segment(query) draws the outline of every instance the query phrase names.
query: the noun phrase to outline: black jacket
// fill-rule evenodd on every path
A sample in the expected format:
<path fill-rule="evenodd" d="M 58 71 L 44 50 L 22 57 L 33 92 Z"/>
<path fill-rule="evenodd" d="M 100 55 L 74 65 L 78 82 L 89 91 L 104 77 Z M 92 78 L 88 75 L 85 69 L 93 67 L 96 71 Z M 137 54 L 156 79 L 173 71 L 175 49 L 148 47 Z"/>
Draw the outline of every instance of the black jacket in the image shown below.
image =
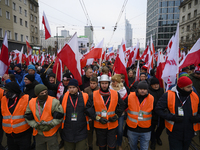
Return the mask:
<path fill-rule="evenodd" d="M 172 132 L 170 132 L 167 128 L 167 134 L 172 137 L 177 139 L 178 140 L 187 141 L 192 139 L 194 135 L 193 125 L 194 124 L 190 122 L 190 118 L 192 117 L 192 113 L 191 102 L 190 97 L 189 97 L 183 106 L 184 113 L 183 120 L 181 123 L 176 123 L 175 121 L 174 126 Z M 167 100 L 168 96 L 168 92 L 164 94 L 163 94 L 161 98 L 159 100 L 156 106 L 155 110 L 158 115 L 167 120 L 172 121 L 173 114 L 170 113 L 168 107 Z M 180 95 L 180 100 L 179 100 L 177 96 L 176 94 L 175 107 L 175 114 L 178 115 L 178 107 L 182 106 L 180 101 L 181 100 L 182 102 L 186 100 L 187 97 L 184 97 Z M 199 111 L 200 109 L 200 105 L 199 103 L 198 109 Z M 198 110 L 198 116 L 200 117 L 200 113 Z M 171 90 L 174 91 L 173 89 L 176 89 L 176 87 Z"/>
<path fill-rule="evenodd" d="M 35 94 L 34 89 L 37 84 L 39 84 L 39 82 L 35 80 L 30 84 L 26 85 L 25 84 L 24 93 L 29 95 L 29 100 L 31 100 L 33 98 L 37 97 Z"/>
<path fill-rule="evenodd" d="M 138 83 L 141 81 L 136 81 L 130 89 L 130 92 L 135 92 L 137 89 Z M 146 78 L 145 82 L 146 81 L 148 85 L 149 83 L 149 82 Z"/>
<path fill-rule="evenodd" d="M 89 99 L 86 105 L 86 109 L 85 113 L 91 118 L 94 120 L 96 120 L 96 116 L 95 111 L 93 100 L 93 95 L 92 93 L 89 97 Z M 121 98 L 118 92 L 118 101 L 117 108 L 116 106 L 115 112 L 118 116 L 119 117 L 120 117 L 125 109 L 125 104 L 123 100 Z M 102 96 L 104 100 L 105 104 L 109 96 Z M 108 109 L 110 102 L 110 100 L 109 100 L 106 106 Z"/>
<path fill-rule="evenodd" d="M 149 87 L 149 92 L 154 98 L 154 108 L 152 112 L 152 124 L 155 124 L 155 126 L 158 122 L 158 116 L 155 111 L 155 107 L 157 103 L 160 98 L 164 93 L 163 88 L 159 88 L 158 90 L 154 90 L 150 85 Z"/>
<path fill-rule="evenodd" d="M 90 86 L 90 78 L 86 77 L 86 75 L 83 75 L 82 78 L 82 85 L 80 86 L 80 90 L 83 91 L 84 91 L 84 89 Z"/>
<path fill-rule="evenodd" d="M 66 118 L 64 123 L 64 127 L 62 131 L 62 138 L 64 141 L 71 142 L 75 143 L 83 140 L 87 138 L 87 127 L 86 116 L 84 112 L 84 108 L 85 109 L 83 97 L 81 92 L 79 92 L 78 95 L 73 95 L 71 95 L 74 106 L 75 105 L 77 97 L 78 96 L 78 101 L 77 106 L 75 111 L 77 114 L 77 121 L 71 121 L 71 116 L 73 112 L 74 114 L 74 108 L 72 105 L 69 96 L 68 98 L 66 112 Z M 60 99 L 61 105 L 64 96 L 61 96 Z"/>

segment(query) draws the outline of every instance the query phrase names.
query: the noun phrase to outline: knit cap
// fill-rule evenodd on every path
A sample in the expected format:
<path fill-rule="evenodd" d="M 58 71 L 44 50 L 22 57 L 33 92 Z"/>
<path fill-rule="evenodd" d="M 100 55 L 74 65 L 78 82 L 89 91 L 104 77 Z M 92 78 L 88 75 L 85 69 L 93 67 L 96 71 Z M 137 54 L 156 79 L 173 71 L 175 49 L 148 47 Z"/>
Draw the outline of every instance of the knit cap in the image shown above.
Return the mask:
<path fill-rule="evenodd" d="M 150 85 L 159 84 L 159 80 L 155 77 L 153 77 L 150 81 Z"/>
<path fill-rule="evenodd" d="M 48 90 L 46 86 L 42 84 L 39 84 L 35 86 L 34 91 L 36 96 L 38 96 L 40 92 L 45 91 L 43 90 Z"/>
<path fill-rule="evenodd" d="M 21 65 L 22 67 L 21 63 L 16 64 L 15 66 L 20 68 L 21 71 Z"/>
<path fill-rule="evenodd" d="M 187 86 L 193 83 L 191 79 L 185 76 L 182 76 L 184 77 L 180 77 L 178 80 L 178 84 L 176 85 L 180 88 L 186 87 Z"/>
<path fill-rule="evenodd" d="M 73 86 L 77 87 L 78 85 L 78 81 L 75 79 L 71 79 L 68 84 L 68 86 Z"/>
<path fill-rule="evenodd" d="M 28 70 L 31 69 L 35 70 L 36 72 L 35 66 L 33 65 L 28 65 Z"/>
<path fill-rule="evenodd" d="M 28 81 L 29 79 L 32 83 L 35 79 L 35 75 L 28 74 L 24 77 L 28 78 Z"/>
<path fill-rule="evenodd" d="M 137 89 L 148 89 L 148 85 L 146 81 L 140 81 L 138 84 Z"/>

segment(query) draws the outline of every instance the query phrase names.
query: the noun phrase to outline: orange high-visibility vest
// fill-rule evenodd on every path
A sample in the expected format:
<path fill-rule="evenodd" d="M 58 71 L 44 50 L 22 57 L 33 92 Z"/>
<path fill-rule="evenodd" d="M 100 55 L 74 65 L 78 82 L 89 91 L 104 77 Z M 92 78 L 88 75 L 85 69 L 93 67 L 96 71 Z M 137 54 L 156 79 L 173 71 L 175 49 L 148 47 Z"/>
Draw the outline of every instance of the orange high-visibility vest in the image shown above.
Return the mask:
<path fill-rule="evenodd" d="M 69 91 L 67 91 L 64 96 L 62 101 L 62 105 L 64 113 L 64 115 L 61 128 L 63 129 L 64 128 L 64 124 L 66 117 L 66 112 L 67 104 L 69 93 Z M 86 106 L 88 99 L 88 95 L 89 94 L 85 93 L 82 92 L 83 99 L 84 101 L 84 105 Z M 87 130 L 90 130 L 89 123 L 89 118 L 90 117 L 86 116 L 87 128 Z"/>
<path fill-rule="evenodd" d="M 25 94 L 19 100 L 17 104 L 13 113 L 14 114 L 11 114 L 8 108 L 8 102 L 6 97 L 4 95 L 1 101 L 1 109 L 3 118 L 2 123 L 2 127 L 5 132 L 9 134 L 14 133 L 16 134 L 21 133 L 25 131 L 30 128 L 30 127 L 26 121 L 25 120 L 24 116 L 26 109 L 26 108 L 28 104 L 29 96 Z"/>
<path fill-rule="evenodd" d="M 0 102 L 2 98 L 4 93 L 4 90 L 0 88 Z"/>
<path fill-rule="evenodd" d="M 116 114 L 115 115 L 115 110 L 117 106 L 118 102 L 118 95 L 117 91 L 111 90 L 110 88 L 110 103 L 108 109 L 107 108 L 105 105 L 104 101 L 100 93 L 99 94 L 99 90 L 93 92 L 93 101 L 96 115 L 100 116 L 101 118 L 101 114 L 103 110 L 106 110 L 107 112 L 106 118 L 105 119 L 109 120 L 109 118 L 115 116 Z M 105 124 L 101 124 L 98 120 L 94 120 L 94 127 L 96 128 L 103 129 L 107 129 L 109 130 L 117 127 L 118 125 L 118 120 L 114 121 L 116 122 L 111 122 L 109 121 Z"/>
<path fill-rule="evenodd" d="M 168 108 L 171 114 L 172 113 L 174 116 L 175 114 L 175 98 L 176 100 L 175 92 L 168 90 L 168 100 L 167 98 L 168 104 Z M 192 112 L 193 116 L 197 115 L 198 110 L 199 98 L 196 93 L 192 91 L 191 95 L 190 93 L 190 98 L 191 102 Z M 174 121 L 165 120 L 165 127 L 171 132 L 172 132 L 174 124 Z M 193 126 L 194 131 L 196 131 L 200 130 L 200 124 L 198 123 L 194 123 Z"/>
<path fill-rule="evenodd" d="M 38 105 L 36 101 L 37 100 L 37 96 L 36 98 L 32 98 L 29 103 L 30 110 L 31 110 L 35 120 L 38 124 L 49 124 L 51 123 L 53 119 L 52 112 L 52 103 L 54 98 L 55 100 L 55 97 L 48 96 L 48 97 L 46 101 L 45 105 L 43 109 L 42 116 L 41 114 L 40 121 L 36 115 L 36 105 Z M 60 124 L 57 125 L 49 130 L 50 131 L 43 131 L 43 135 L 46 137 L 49 137 L 54 135 L 57 131 L 60 126 Z M 38 134 L 38 130 L 34 128 L 33 131 L 33 136 L 36 136 Z"/>
<path fill-rule="evenodd" d="M 149 128 L 151 125 L 152 113 L 154 101 L 154 97 L 150 94 L 143 100 L 141 104 L 139 102 L 138 97 L 137 97 L 135 92 L 131 92 L 129 96 L 128 97 L 128 108 L 127 115 L 128 113 L 127 121 L 127 125 L 132 128 L 136 128 L 138 126 L 142 128 Z M 139 118 L 138 120 L 139 111 L 140 112 L 143 114 L 143 119 Z"/>

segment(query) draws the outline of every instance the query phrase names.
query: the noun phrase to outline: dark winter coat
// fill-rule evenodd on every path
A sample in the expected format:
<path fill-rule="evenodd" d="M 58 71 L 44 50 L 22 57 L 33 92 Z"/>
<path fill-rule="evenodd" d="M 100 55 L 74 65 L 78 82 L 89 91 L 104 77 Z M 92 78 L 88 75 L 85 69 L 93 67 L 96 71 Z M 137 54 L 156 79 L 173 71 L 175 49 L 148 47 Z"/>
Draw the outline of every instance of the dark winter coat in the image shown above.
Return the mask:
<path fill-rule="evenodd" d="M 192 74 L 189 75 L 191 76 L 189 76 L 193 83 L 193 85 L 195 88 L 199 96 L 200 94 L 200 78 L 195 77 L 193 72 Z"/>
<path fill-rule="evenodd" d="M 25 85 L 24 92 L 24 93 L 29 95 L 29 100 L 38 96 L 35 95 L 34 89 L 37 84 L 39 84 L 39 81 L 38 83 L 35 79 L 33 82 L 27 85 Z"/>

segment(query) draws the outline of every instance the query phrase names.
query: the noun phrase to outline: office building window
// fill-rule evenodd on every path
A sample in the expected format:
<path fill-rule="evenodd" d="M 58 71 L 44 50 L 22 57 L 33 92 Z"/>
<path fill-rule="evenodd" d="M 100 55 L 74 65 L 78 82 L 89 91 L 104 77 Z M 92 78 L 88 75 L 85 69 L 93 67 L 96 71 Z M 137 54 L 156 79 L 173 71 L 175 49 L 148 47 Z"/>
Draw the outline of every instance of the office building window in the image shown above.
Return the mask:
<path fill-rule="evenodd" d="M 33 15 L 31 13 L 31 21 L 33 21 Z"/>
<path fill-rule="evenodd" d="M 34 19 L 34 22 L 37 23 L 37 17 L 35 15 Z"/>
<path fill-rule="evenodd" d="M 28 27 L 28 24 L 26 20 L 25 23 L 25 27 Z"/>
<path fill-rule="evenodd" d="M 189 40 L 189 35 L 187 35 L 186 38 L 186 40 Z"/>
<path fill-rule="evenodd" d="M 182 27 L 182 34 L 184 31 L 184 27 Z"/>
<path fill-rule="evenodd" d="M 14 22 L 17 23 L 17 18 L 14 14 Z"/>
<path fill-rule="evenodd" d="M 7 38 L 10 39 L 11 39 L 11 31 L 7 30 Z"/>
<path fill-rule="evenodd" d="M 34 27 L 35 26 L 31 25 L 31 32 L 34 32 Z"/>
<path fill-rule="evenodd" d="M 34 37 L 32 35 L 31 39 L 31 42 L 34 43 Z"/>
<path fill-rule="evenodd" d="M 7 10 L 6 13 L 6 19 L 10 19 L 10 14 Z"/>
<path fill-rule="evenodd" d="M 190 25 L 187 26 L 187 31 L 190 31 Z"/>
<path fill-rule="evenodd" d="M 5 0 L 5 5 L 9 6 L 9 0 Z"/>
<path fill-rule="evenodd" d="M 23 25 L 23 22 L 21 18 L 20 19 L 20 25 Z"/>
<path fill-rule="evenodd" d="M 36 12 L 36 7 L 34 5 L 33 8 L 34 12 Z"/>
<path fill-rule="evenodd" d="M 19 6 L 19 13 L 22 14 L 22 8 L 23 7 Z"/>
<path fill-rule="evenodd" d="M 188 4 L 188 9 L 192 8 L 191 7 L 191 3 Z"/>
<path fill-rule="evenodd" d="M 182 17 L 182 22 L 186 21 L 185 20 L 185 16 Z"/>
<path fill-rule="evenodd" d="M 35 43 L 38 44 L 38 38 L 35 38 Z"/>
<path fill-rule="evenodd" d="M 2 16 L 2 9 L 0 7 L 0 16 Z"/>
<path fill-rule="evenodd" d="M 25 14 L 26 18 L 27 16 L 27 10 L 24 10 Z"/>
<path fill-rule="evenodd" d="M 18 35 L 19 34 L 15 33 L 15 41 L 19 40 L 18 39 Z"/>
<path fill-rule="evenodd" d="M 195 0 L 195 5 L 197 5 L 198 4 L 198 0 Z"/>
<path fill-rule="evenodd" d="M 191 18 L 191 12 L 190 14 L 189 12 L 188 17 L 187 19 L 190 20 Z"/>
<path fill-rule="evenodd" d="M 37 27 L 35 27 L 35 33 L 38 33 Z"/>
<path fill-rule="evenodd" d="M 13 10 L 16 10 L 16 5 L 13 1 Z"/>
<path fill-rule="evenodd" d="M 21 33 L 21 42 L 23 42 L 23 35 Z"/>
<path fill-rule="evenodd" d="M 3 37 L 3 30 L 4 29 L 0 28 L 0 37 Z"/>
<path fill-rule="evenodd" d="M 28 36 L 26 36 L 26 40 L 28 40 Z"/>
<path fill-rule="evenodd" d="M 195 10 L 194 13 L 194 17 L 198 16 L 197 15 L 197 10 Z"/>
<path fill-rule="evenodd" d="M 185 5 L 182 10 L 184 13 L 185 11 Z"/>
<path fill-rule="evenodd" d="M 193 23 L 193 29 L 196 29 L 196 23 Z"/>
<path fill-rule="evenodd" d="M 30 4 L 30 8 L 32 11 L 32 4 Z"/>
<path fill-rule="evenodd" d="M 24 0 L 24 4 L 26 5 L 27 4 L 27 0 Z"/>

